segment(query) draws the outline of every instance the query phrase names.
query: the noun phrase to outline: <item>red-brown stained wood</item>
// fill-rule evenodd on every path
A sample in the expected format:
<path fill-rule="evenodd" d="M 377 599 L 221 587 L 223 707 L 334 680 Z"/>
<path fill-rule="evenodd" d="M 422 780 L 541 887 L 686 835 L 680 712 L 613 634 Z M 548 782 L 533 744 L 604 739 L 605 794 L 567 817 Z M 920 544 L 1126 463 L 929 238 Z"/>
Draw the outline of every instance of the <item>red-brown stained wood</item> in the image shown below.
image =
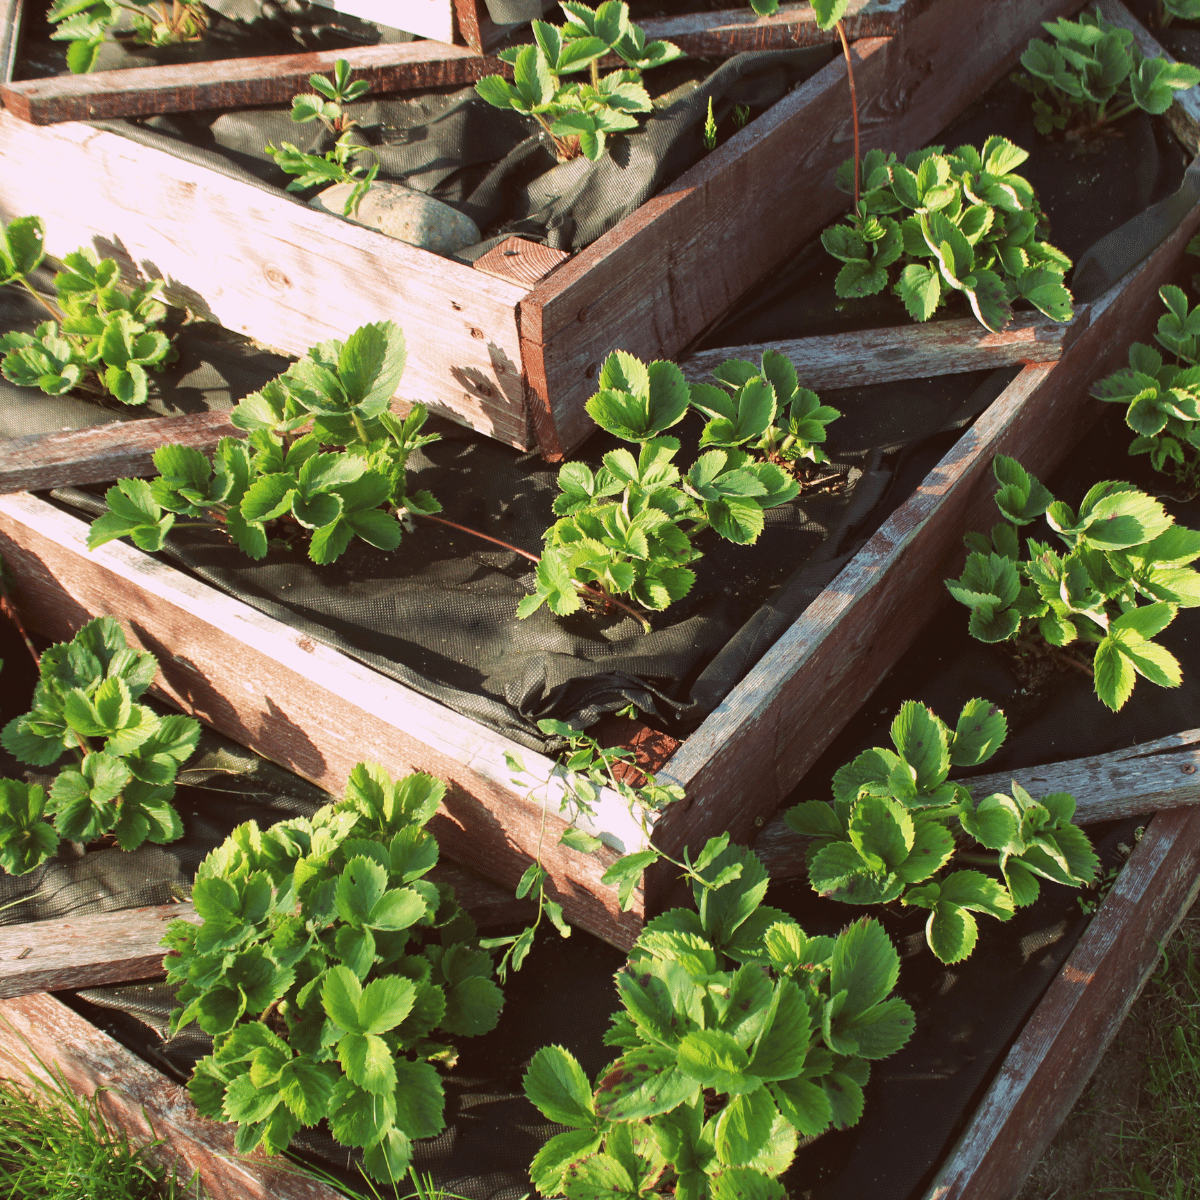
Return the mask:
<path fill-rule="evenodd" d="M 1198 208 L 1157 251 L 1091 307 L 1091 322 L 1057 362 L 1027 366 L 904 503 L 685 744 L 660 773 L 660 779 L 683 785 L 689 799 L 667 809 L 656 827 L 655 840 L 675 856 L 686 843 L 697 847 L 716 830 L 727 828 L 738 841 L 769 816 L 915 638 L 925 618 L 947 602 L 942 579 L 958 575 L 964 556 L 962 534 L 994 524 L 992 461 L 997 453 L 1015 457 L 1037 476 L 1044 478 L 1100 415 L 1101 405 L 1087 397 L 1088 385 L 1125 362 L 1128 344 L 1149 331 L 1161 310 L 1157 290 L 1172 272 L 1187 241 L 1200 225 Z M 665 874 L 646 881 L 650 905 L 669 882 Z"/>
<path fill-rule="evenodd" d="M 1014 780 L 1037 798 L 1055 792 L 1066 792 L 1077 800 L 1073 823 L 1083 825 L 1200 804 L 1200 730 L 1187 730 L 1167 737 L 1103 755 L 1059 762 L 994 774 L 975 776 L 962 781 L 976 800 L 996 792 L 1009 793 Z M 774 879 L 791 878 L 804 874 L 804 851 L 811 839 L 793 832 L 780 816 L 775 817 L 756 836 L 753 847 Z M 826 799 L 815 794 L 802 799 Z"/>
<path fill-rule="evenodd" d="M 0 457 L 0 494 L 102 482 L 154 473 L 152 454 L 169 441 L 209 453 L 224 436 L 243 436 L 229 421 L 228 410 L 115 422 L 83 429 L 5 439 Z"/>
<path fill-rule="evenodd" d="M 670 358 L 698 336 L 774 266 L 843 210 L 848 199 L 833 186 L 837 167 L 853 152 L 845 63 L 840 56 L 535 288 L 519 305 L 522 352 L 539 446 L 548 457 L 559 458 L 581 442 L 593 428 L 583 408 L 605 356 L 618 346 L 644 359 Z M 906 24 L 894 38 L 863 38 L 852 45 L 864 152 L 875 146 L 904 151 L 925 144 L 973 98 L 1010 68 L 1042 21 L 1077 9 L 1077 0 L 1025 0 L 1003 5 L 936 4 Z"/>
<path fill-rule="evenodd" d="M 1109 895 L 1019 1035 L 992 1084 L 926 1196 L 926 1200 L 990 1200 L 1014 1196 L 1067 1115 L 1159 959 L 1162 949 L 1200 889 L 1200 810 L 1188 809 L 1156 814 Z"/>
<path fill-rule="evenodd" d="M 378 761 L 396 777 L 418 768 L 448 782 L 449 791 L 430 827 L 448 856 L 512 888 L 540 847 L 554 899 L 562 903 L 570 919 L 616 945 L 629 946 L 636 937 L 641 917 L 640 897 L 632 912 L 621 913 L 615 890 L 601 883 L 601 876 L 619 854 L 616 848 L 585 855 L 557 843 L 565 824 L 552 797 L 544 817 L 541 801 L 553 763 L 122 543 L 113 542 L 90 554 L 84 546 L 88 525 L 29 495 L 0 497 L 0 549 L 13 582 L 12 593 L 28 626 L 56 640 L 66 640 L 90 617 L 106 613 L 120 620 L 132 642 L 157 654 L 161 669 L 156 688 L 176 705 L 231 738 L 337 795 L 342 793 L 350 769 L 361 760 Z M 641 832 L 616 796 L 600 830 L 630 848 L 640 848 Z M 520 756 L 528 773 L 513 772 L 504 754 Z"/>
<path fill-rule="evenodd" d="M 851 387 L 937 375 L 953 374 L 1026 363 L 1054 361 L 1061 356 L 1064 344 L 1075 338 L 1088 321 L 1087 305 L 1079 305 L 1073 322 L 1064 324 L 1052 321 L 1040 313 L 1019 313 L 1005 330 L 993 333 L 973 318 L 945 320 L 704 351 L 685 357 L 679 364 L 689 382 L 707 380 L 714 368 L 727 359 L 736 358 L 757 362 L 768 349 L 782 354 L 795 365 L 802 385 L 818 390 Z"/>
<path fill-rule="evenodd" d="M 45 1079 L 45 1072 L 35 1063 L 34 1054 L 48 1066 L 59 1068 L 72 1092 L 96 1099 L 105 1119 L 142 1145 L 161 1140 L 160 1154 L 186 1180 L 197 1171 L 209 1200 L 336 1200 L 341 1194 L 303 1173 L 285 1159 L 241 1154 L 234 1147 L 235 1126 L 211 1121 L 199 1115 L 184 1089 L 141 1060 L 51 995 L 36 994 L 0 1001 L 0 1076 L 23 1084 L 27 1070 Z"/>
<path fill-rule="evenodd" d="M 131 68 L 90 74 L 48 77 L 0 85 L 0 100 L 13 115 L 35 124 L 284 103 L 307 88 L 310 74 L 331 72 L 336 61 L 344 58 L 354 70 L 354 78 L 367 81 L 373 94 L 467 85 L 486 75 L 512 70 L 499 60 L 482 56 L 469 49 L 422 40 L 339 50 L 177 65 Z"/>
<path fill-rule="evenodd" d="M 502 279 L 532 287 L 562 263 L 570 259 L 570 254 L 525 238 L 510 236 L 473 262 L 473 268 Z"/>

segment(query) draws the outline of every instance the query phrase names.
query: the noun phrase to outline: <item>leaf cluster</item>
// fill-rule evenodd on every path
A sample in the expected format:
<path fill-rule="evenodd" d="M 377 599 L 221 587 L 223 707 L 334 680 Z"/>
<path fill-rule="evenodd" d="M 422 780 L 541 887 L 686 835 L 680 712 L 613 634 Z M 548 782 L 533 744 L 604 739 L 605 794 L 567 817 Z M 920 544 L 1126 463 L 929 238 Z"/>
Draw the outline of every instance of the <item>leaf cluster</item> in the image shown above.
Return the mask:
<path fill-rule="evenodd" d="M 1176 19 L 1192 21 L 1200 21 L 1200 0 L 1159 0 L 1158 24 L 1163 27 L 1169 26 Z"/>
<path fill-rule="evenodd" d="M 93 522 L 87 542 L 90 549 L 127 535 L 144 551 L 159 551 L 178 516 L 215 519 L 246 554 L 257 560 L 267 555 L 271 522 L 309 539 L 309 557 L 319 565 L 336 561 L 355 536 L 383 550 L 395 549 L 403 535 L 398 513 L 438 511 L 439 505 L 427 491 L 408 492 L 406 464 L 411 451 L 438 438 L 420 432 L 428 412 L 419 404 L 401 421 L 388 408 L 405 366 L 404 334 L 392 321 L 362 326 L 345 341 L 325 341 L 260 391 L 244 398 L 232 411 L 231 423 L 249 433 L 248 439 L 222 438 L 211 460 L 198 450 L 174 444 L 160 448 L 153 456 L 159 475 L 154 481 L 122 479 L 105 494 L 108 510 Z"/>
<path fill-rule="evenodd" d="M 352 156 L 362 148 L 354 139 L 353 131 L 357 123 L 343 107 L 358 99 L 368 91 L 369 85 L 366 80 L 350 81 L 351 69 L 347 60 L 339 59 L 335 63 L 332 81 L 319 74 L 310 75 L 309 80 L 314 92 L 294 95 L 290 115 L 293 122 L 302 123 L 318 120 L 336 139 L 332 147 L 323 154 L 305 152 L 286 140 L 278 148 L 268 143 L 265 148 L 284 172 L 298 177 L 286 186 L 288 191 L 302 191 L 312 187 L 345 183 L 354 185 L 344 204 L 343 216 L 355 215 L 363 197 L 377 176 L 379 165 L 378 160 L 368 169 L 351 164 Z"/>
<path fill-rule="evenodd" d="M 880 925 L 864 918 L 835 937 L 809 937 L 786 913 L 762 905 L 769 878 L 752 851 L 728 844 L 728 836 L 710 841 L 694 863 L 708 887 L 694 881 L 697 910 L 675 909 L 649 921 L 616 980 L 622 1006 L 604 1039 L 620 1053 L 592 1085 L 573 1056 L 559 1046 L 544 1046 L 534 1057 L 524 1080 L 526 1095 L 548 1119 L 570 1127 L 547 1143 L 532 1162 L 531 1177 L 543 1196 L 563 1194 L 570 1200 L 637 1200 L 673 1187 L 678 1200 L 753 1198 L 783 1200 L 784 1190 L 774 1179 L 790 1165 L 799 1139 L 858 1122 L 871 1062 L 892 1055 L 908 1041 L 913 1027 L 913 1012 L 903 1000 L 889 996 L 898 978 L 899 957 Z"/>
<path fill-rule="evenodd" d="M 947 781 L 951 766 L 972 767 L 989 759 L 1003 742 L 1008 726 L 1002 713 L 980 698 L 966 703 L 953 732 L 922 703 L 906 701 L 890 728 L 894 750 L 875 746 L 839 770 L 833 778 L 833 806 L 815 800 L 795 806 L 784 815 L 790 828 L 813 839 L 806 854 L 812 888 L 827 898 L 854 904 L 884 904 L 894 901 L 929 909 L 925 938 L 936 956 L 947 964 L 964 960 L 972 951 L 979 935 L 975 912 L 1005 920 L 1038 897 L 1038 876 L 1066 885 L 1087 885 L 1099 865 L 1085 833 L 1071 824 L 1076 802 L 1067 794 L 1053 794 L 1036 801 L 1014 781 L 1010 795 L 992 794 L 975 804 L 965 786 Z M 999 878 L 975 869 L 949 869 L 963 836 L 996 853 Z"/>
<path fill-rule="evenodd" d="M 167 843 L 182 837 L 183 824 L 171 804 L 177 771 L 194 751 L 201 730 L 197 721 L 182 715 L 161 717 L 137 701 L 157 673 L 154 655 L 129 648 L 119 624 L 104 616 L 87 623 L 70 642 L 54 645 L 42 654 L 31 710 L 9 722 L 0 733 L 0 742 L 16 759 L 39 768 L 59 768 L 47 796 L 42 786 L 9 779 L 0 780 L 0 867 L 13 874 L 26 874 L 55 853 L 62 838 L 85 843 L 112 833 L 121 849 L 132 850 L 146 842 Z"/>
<path fill-rule="evenodd" d="M 1000 136 L 992 136 L 978 150 L 966 144 L 947 154 L 941 146 L 928 147 L 900 159 L 875 149 L 864 156 L 861 166 L 862 191 L 858 211 L 844 224 L 825 229 L 821 241 L 827 252 L 844 263 L 834 283 L 837 296 L 859 299 L 885 290 L 895 266 L 899 272 L 893 288 L 915 321 L 927 321 L 955 292 L 964 295 L 978 321 L 993 332 L 1003 329 L 1011 320 L 1013 303 L 1023 299 L 1055 321 L 1069 321 L 1073 315 L 1072 298 L 1062 279 L 1072 262 L 1042 237 L 1045 221 L 1031 184 L 1015 171 L 1029 153 Z M 852 191 L 853 160 L 839 169 L 838 186 Z"/>
<path fill-rule="evenodd" d="M 1130 30 L 1108 23 L 1099 12 L 1081 13 L 1076 21 L 1061 18 L 1043 24 L 1053 41 L 1032 40 L 1020 59 L 1025 71 L 1012 74 L 1015 82 L 1034 96 L 1035 128 L 1044 136 L 1063 129 L 1068 137 L 1087 137 L 1138 108 L 1151 114 L 1164 114 L 1173 102 L 1173 93 L 1200 84 L 1200 70 L 1192 65 L 1143 56 Z"/>
<path fill-rule="evenodd" d="M 820 446 L 827 438 L 826 426 L 842 414 L 837 409 L 822 405 L 816 393 L 800 386 L 793 363 L 777 351 L 765 349 L 759 365 L 740 359 L 727 360 L 712 372 L 722 387 L 703 383 L 690 384 L 690 405 L 709 418 L 699 444 L 724 449 L 745 448 L 759 451 L 772 463 L 790 463 L 802 460 L 818 463 L 829 461 Z"/>
<path fill-rule="evenodd" d="M 148 370 L 158 370 L 178 356 L 167 337 L 154 328 L 166 315 L 166 305 L 157 297 L 163 281 L 153 280 L 127 291 L 118 287 L 119 267 L 115 259 L 102 259 L 88 246 L 66 256 L 54 282 L 58 302 L 57 309 L 35 291 L 28 277 L 44 260 L 44 226 L 40 217 L 16 217 L 0 233 L 0 284 L 18 284 L 35 295 L 58 318 L 40 324 L 33 335 L 15 331 L 0 335 L 0 374 L 18 386 L 37 387 L 49 395 L 61 395 L 83 384 L 92 373 L 106 392 L 127 405 L 145 404 L 148 394 Z"/>
<path fill-rule="evenodd" d="M 1194 492 L 1200 485 L 1200 304 L 1189 311 L 1185 294 L 1178 286 L 1166 285 L 1158 293 L 1169 311 L 1159 318 L 1155 339 L 1176 358 L 1176 365 L 1164 364 L 1162 355 L 1144 343 L 1134 343 L 1129 350 L 1129 366 L 1096 383 L 1089 394 L 1095 399 L 1128 405 L 1125 422 L 1136 435 L 1129 448 L 1130 455 L 1149 453 L 1155 471 L 1172 471 L 1177 481 Z"/>
<path fill-rule="evenodd" d="M 326 1119 L 337 1142 L 364 1150 L 364 1169 L 377 1181 L 399 1181 L 410 1164 L 413 1139 L 435 1136 L 444 1128 L 442 1082 L 433 1064 L 455 1057 L 442 1035 L 473 1036 L 494 1028 L 502 1003 L 488 954 L 478 946 L 473 923 L 458 905 L 451 889 L 425 879 L 438 860 L 438 843 L 425 828 L 446 789 L 440 781 L 417 773 L 394 783 L 380 766 L 359 763 L 350 774 L 344 801 L 322 808 L 310 819 L 293 819 L 261 831 L 253 821 L 240 827 L 199 866 L 192 897 L 202 925 L 176 920 L 165 933 L 167 979 L 178 987 L 172 1033 L 194 1022 L 214 1037 L 214 1052 L 198 1063 L 188 1089 L 197 1106 L 206 1116 L 237 1122 L 236 1150 L 281 1152 L 300 1129 Z"/>
<path fill-rule="evenodd" d="M 689 387 L 676 364 L 661 361 L 648 364 L 618 350 L 609 356 L 599 373 L 599 391 L 585 405 L 590 416 L 613 436 L 642 445 L 637 459 L 625 448 L 607 453 L 598 472 L 579 462 L 566 463 L 560 471 L 554 512 L 562 518 L 545 533 L 546 547 L 537 565 L 535 591 L 518 605 L 518 617 L 528 617 L 545 602 L 557 615 L 568 615 L 581 607 L 581 589 L 603 596 L 627 595 L 648 609 L 661 610 L 688 593 L 696 577 L 688 565 L 702 555 L 693 543 L 699 532 L 711 527 L 724 539 L 740 544 L 754 543 L 765 526 L 764 511 L 796 497 L 799 487 L 778 465 L 754 461 L 740 449 L 710 449 L 684 474 L 674 461 L 680 447 L 678 439 L 659 435 L 684 418 L 692 402 Z"/>
<path fill-rule="evenodd" d="M 658 41 L 646 42 L 643 30 L 629 18 L 629 6 L 622 0 L 605 0 L 595 10 L 576 0 L 563 0 L 566 22 L 561 28 L 539 20 L 532 21 L 535 44 L 501 50 L 499 58 L 513 66 L 512 84 L 499 75 L 486 76 L 476 84 L 476 92 L 490 105 L 505 110 L 515 110 L 534 118 L 550 137 L 560 162 L 582 155 L 594 162 L 604 154 L 606 135 L 638 127 L 637 115 L 651 111 L 652 102 L 641 82 L 641 71 L 679 59 L 683 52 L 670 42 Z M 613 54 L 625 65 L 601 77 L 598 65 L 601 58 Z M 590 70 L 588 82 L 568 82 L 562 77 Z"/>
<path fill-rule="evenodd" d="M 961 578 L 945 582 L 951 594 L 970 609 L 969 633 L 984 642 L 1011 641 L 1035 634 L 1053 648 L 1077 646 L 1089 649 L 1097 697 L 1111 709 L 1120 709 L 1129 698 L 1138 675 L 1167 688 L 1181 684 L 1181 668 L 1174 655 L 1152 640 L 1174 619 L 1180 607 L 1200 607 L 1200 573 L 1188 565 L 1200 557 L 1200 532 L 1177 526 L 1160 502 L 1126 482 L 1102 481 L 1092 487 L 1074 512 L 1013 460 L 999 455 L 992 466 L 1001 486 L 995 500 L 1005 521 L 994 526 L 989 536 L 974 532 L 965 538 L 970 553 Z M 1021 561 L 1017 529 L 1043 515 L 1067 552 L 1057 553 L 1049 543 L 1027 538 L 1028 559 Z"/>
<path fill-rule="evenodd" d="M 132 13 L 133 39 L 137 44 L 159 46 L 174 45 L 201 39 L 208 28 L 208 15 L 203 3 L 182 0 L 53 0 L 46 18 L 58 27 L 50 35 L 51 39 L 71 41 L 67 54 L 68 66 L 72 73 L 87 73 L 93 68 L 100 48 L 109 32 L 124 12 Z"/>

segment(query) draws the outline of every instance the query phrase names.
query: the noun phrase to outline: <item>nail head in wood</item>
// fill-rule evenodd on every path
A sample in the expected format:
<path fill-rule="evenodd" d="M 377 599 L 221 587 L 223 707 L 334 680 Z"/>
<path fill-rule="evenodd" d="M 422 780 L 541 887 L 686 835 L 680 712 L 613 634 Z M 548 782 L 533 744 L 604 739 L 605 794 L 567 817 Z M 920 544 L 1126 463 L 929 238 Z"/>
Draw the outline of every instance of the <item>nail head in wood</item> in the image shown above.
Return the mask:
<path fill-rule="evenodd" d="M 533 287 L 553 270 L 571 257 L 569 253 L 551 248 L 542 244 L 513 236 L 500 243 L 474 262 L 475 269 L 496 277 Z"/>

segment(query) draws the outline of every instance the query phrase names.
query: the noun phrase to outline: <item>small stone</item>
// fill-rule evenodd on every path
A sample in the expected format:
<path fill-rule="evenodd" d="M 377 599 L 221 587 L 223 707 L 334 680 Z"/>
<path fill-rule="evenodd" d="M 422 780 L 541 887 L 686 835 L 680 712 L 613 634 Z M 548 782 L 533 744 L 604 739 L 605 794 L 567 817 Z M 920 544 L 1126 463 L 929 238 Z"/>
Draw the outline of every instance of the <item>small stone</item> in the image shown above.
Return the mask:
<path fill-rule="evenodd" d="M 373 183 L 364 196 L 354 217 L 343 218 L 376 230 L 383 234 L 442 255 L 447 255 L 482 240 L 479 229 L 469 217 L 441 201 L 397 183 L 384 181 Z M 326 189 L 309 201 L 310 206 L 342 216 L 346 200 L 354 185 L 336 184 Z"/>

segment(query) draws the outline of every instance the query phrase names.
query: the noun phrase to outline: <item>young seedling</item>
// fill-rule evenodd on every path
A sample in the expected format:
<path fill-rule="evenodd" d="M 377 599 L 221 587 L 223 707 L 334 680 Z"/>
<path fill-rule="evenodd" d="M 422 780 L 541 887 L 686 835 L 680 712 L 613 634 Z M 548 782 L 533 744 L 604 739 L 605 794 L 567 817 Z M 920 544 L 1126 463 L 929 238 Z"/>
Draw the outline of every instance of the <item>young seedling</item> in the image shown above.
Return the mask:
<path fill-rule="evenodd" d="M 0 736 L 5 749 L 21 762 L 58 771 L 47 795 L 42 786 L 11 779 L 0 780 L 0 867 L 13 874 L 26 874 L 53 855 L 62 839 L 86 843 L 112 833 L 121 849 L 132 850 L 146 842 L 167 843 L 182 837 L 183 824 L 171 804 L 177 771 L 193 752 L 201 730 L 197 721 L 181 715 L 161 717 L 137 701 L 158 672 L 154 655 L 129 649 L 119 624 L 105 616 L 86 624 L 71 642 L 53 645 L 40 656 L 39 677 L 30 711 L 6 724 Z"/>
<path fill-rule="evenodd" d="M 148 397 L 148 369 L 159 370 L 178 356 L 167 337 L 153 328 L 166 316 L 166 307 L 158 297 L 163 281 L 153 280 L 125 292 L 116 286 L 120 270 L 115 259 L 101 259 L 87 246 L 63 258 L 64 269 L 54 276 L 57 304 L 36 290 L 28 277 L 44 262 L 44 224 L 40 217 L 21 217 L 0 228 L 0 286 L 11 283 L 25 288 L 51 314 L 52 320 L 40 324 L 32 335 L 18 331 L 0 335 L 0 374 L 18 386 L 38 387 L 47 394 L 58 395 L 77 389 L 108 395 L 130 406 L 144 404 Z"/>
<path fill-rule="evenodd" d="M 713 101 L 711 95 L 708 100 L 707 114 L 703 131 L 703 139 L 706 150 L 711 151 L 716 148 L 717 136 L 717 126 L 713 111 Z"/>
<path fill-rule="evenodd" d="M 369 84 L 366 80 L 350 81 L 351 68 L 346 60 L 340 59 L 335 63 L 332 81 L 317 73 L 308 77 L 314 92 L 293 96 L 291 119 L 298 124 L 317 120 L 336 140 L 332 148 L 323 154 L 301 152 L 292 142 L 282 142 L 279 148 L 269 143 L 265 148 L 282 170 L 298 177 L 286 186 L 288 191 L 301 191 L 321 185 L 350 184 L 355 185 L 344 203 L 343 216 L 356 215 L 362 199 L 379 172 L 378 160 L 363 175 L 364 167 L 350 165 L 351 156 L 363 148 L 352 141 L 356 122 L 344 107 L 368 92 Z"/>
<path fill-rule="evenodd" d="M 1042 23 L 1054 41 L 1032 40 L 1020 60 L 1025 73 L 1014 73 L 1012 79 L 1032 95 L 1036 129 L 1044 136 L 1061 129 L 1069 139 L 1083 139 L 1110 130 L 1117 120 L 1139 109 L 1155 115 L 1166 112 L 1173 100 L 1173 93 L 1200 84 L 1200 69 L 1188 63 L 1168 63 L 1165 59 L 1144 57 L 1136 45 L 1131 31 L 1107 22 L 1100 13 L 1082 13 L 1075 22 L 1064 18 Z"/>
<path fill-rule="evenodd" d="M 413 1140 L 440 1135 L 444 1127 L 444 1090 L 435 1064 L 452 1065 L 457 1055 L 446 1037 L 475 1036 L 495 1028 L 503 999 L 470 917 L 458 906 L 451 889 L 425 879 L 438 860 L 438 843 L 426 829 L 446 786 L 427 775 L 411 775 L 395 784 L 380 766 L 359 763 L 350 773 L 344 801 L 321 808 L 311 819 L 291 819 L 263 831 L 253 822 L 240 826 L 199 865 L 192 898 L 203 925 L 176 920 L 165 932 L 167 980 L 178 987 L 172 1034 L 194 1022 L 214 1038 L 213 1053 L 197 1064 L 188 1089 L 201 1114 L 238 1123 L 237 1153 L 282 1152 L 300 1129 L 328 1119 L 330 1134 L 345 1147 L 362 1147 L 365 1172 L 382 1183 L 400 1182 L 411 1164 Z"/>
<path fill-rule="evenodd" d="M 860 919 L 835 937 L 809 937 L 786 913 L 761 905 L 769 879 L 757 857 L 723 837 L 710 840 L 696 859 L 695 909 L 674 909 L 649 922 L 615 981 L 622 1006 L 604 1039 L 620 1055 L 593 1084 L 570 1052 L 552 1044 L 535 1053 L 524 1079 L 525 1093 L 548 1120 L 568 1127 L 544 1145 L 529 1169 L 536 1188 L 543 1196 L 609 1196 L 629 1200 L 658 1195 L 669 1179 L 677 1196 L 786 1200 L 778 1178 L 792 1162 L 799 1138 L 850 1127 L 860 1120 L 871 1063 L 897 1052 L 911 1037 L 915 1018 L 907 1002 L 891 995 L 899 974 L 899 957 L 880 924 Z"/>
<path fill-rule="evenodd" d="M 1013 459 L 997 456 L 993 470 L 1001 486 L 995 500 L 1004 519 L 987 535 L 972 532 L 965 540 L 970 552 L 961 578 L 945 582 L 951 594 L 970 609 L 969 633 L 983 642 L 1039 643 L 1060 659 L 1094 677 L 1096 696 L 1114 712 L 1126 703 L 1139 675 L 1163 687 L 1177 687 L 1181 680 L 1181 666 L 1168 650 L 1151 640 L 1175 618 L 1179 608 L 1200 606 L 1200 573 L 1188 565 L 1200 557 L 1200 532 L 1178 526 L 1158 501 L 1125 482 L 1103 481 L 1090 488 L 1077 512 L 1058 500 Z M 1067 551 L 1057 554 L 1049 543 L 1028 539 L 1028 560 L 1021 561 L 1017 529 L 1043 516 Z"/>
<path fill-rule="evenodd" d="M 894 154 L 871 150 L 862 163 L 863 193 L 855 212 L 846 224 L 830 227 L 821 235 L 824 249 L 845 264 L 835 280 L 836 295 L 854 299 L 876 294 L 888 286 L 893 266 L 899 273 L 893 287 L 914 320 L 925 321 L 955 293 L 963 294 L 981 325 L 998 332 L 1012 320 L 1012 304 L 1023 299 L 1056 321 L 1068 321 L 1073 317 L 1072 298 L 1062 279 L 1072 262 L 1039 236 L 1045 221 L 1030 183 L 1014 171 L 1029 154 L 1000 136 L 992 136 L 980 150 L 965 144 L 948 154 L 938 145 L 913 153 L 901 163 Z M 839 187 L 850 189 L 850 163 L 838 172 Z"/>
<path fill-rule="evenodd" d="M 1090 394 L 1096 399 L 1128 405 L 1125 420 L 1136 435 L 1129 448 L 1130 455 L 1148 453 L 1155 471 L 1169 472 L 1190 498 L 1200 489 L 1200 305 L 1189 309 L 1183 290 L 1168 284 L 1158 292 L 1169 312 L 1159 319 L 1155 340 L 1176 358 L 1175 365 L 1165 364 L 1161 354 L 1146 344 L 1136 343 L 1129 350 L 1129 366 L 1094 384 Z"/>
<path fill-rule="evenodd" d="M 568 615 L 582 607 L 581 592 L 590 592 L 607 601 L 624 594 L 647 609 L 660 611 L 689 592 L 696 577 L 688 565 L 702 555 L 693 543 L 700 532 L 711 527 L 720 537 L 741 545 L 755 542 L 765 526 L 764 510 L 794 499 L 800 487 L 784 470 L 770 462 L 754 462 L 743 449 L 713 449 L 702 455 L 685 475 L 674 462 L 680 442 L 661 434 L 684 418 L 691 404 L 690 390 L 678 367 L 668 362 L 645 363 L 619 350 L 606 359 L 599 376 L 600 389 L 585 406 L 596 423 L 615 436 L 642 446 L 637 458 L 624 448 L 607 453 L 598 472 L 581 463 L 566 463 L 559 474 L 560 495 L 553 505 L 561 519 L 544 534 L 546 547 L 537 565 L 535 592 L 518 605 L 518 617 L 528 617 L 544 603 L 557 615 Z"/>
<path fill-rule="evenodd" d="M 1200 0 L 1158 0 L 1157 13 L 1157 24 L 1161 27 L 1169 26 L 1175 19 L 1190 21 L 1200 21 Z"/>
<path fill-rule="evenodd" d="M 87 73 L 94 66 L 98 52 L 108 33 L 124 11 L 132 14 L 134 42 L 141 45 L 164 46 L 202 39 L 208 27 L 208 11 L 202 3 L 177 0 L 144 0 L 140 3 L 126 3 L 121 0 L 54 0 L 47 14 L 47 19 L 59 27 L 50 35 L 53 40 L 71 41 L 67 54 L 68 66 L 73 73 Z"/>
<path fill-rule="evenodd" d="M 851 904 L 886 904 L 894 901 L 930 910 L 925 939 L 940 960 L 952 964 L 968 957 L 977 943 L 978 927 L 973 912 L 1006 920 L 1039 896 L 1038 876 L 1073 887 L 1090 884 L 1099 864 L 1085 833 L 1071 824 L 1076 802 L 1068 794 L 1054 794 L 1037 801 L 1013 781 L 1011 795 L 993 794 L 975 804 L 965 786 L 947 781 L 951 766 L 974 767 L 997 752 L 1008 730 L 1004 715 L 985 700 L 973 699 L 964 706 L 953 732 L 923 704 L 906 701 L 890 728 L 894 751 L 875 746 L 836 772 L 832 785 L 834 804 L 809 801 L 789 809 L 784 818 L 793 830 L 812 839 L 806 855 L 811 886 L 824 897 Z M 957 841 L 964 835 L 995 855 L 962 854 Z M 993 873 L 949 868 L 957 853 L 959 859 L 992 867 Z"/>
<path fill-rule="evenodd" d="M 500 51 L 499 57 L 512 65 L 514 77 L 512 85 L 499 75 L 486 76 L 475 85 L 479 95 L 494 107 L 519 111 L 533 118 L 549 137 L 560 162 L 582 155 L 594 162 L 604 154 L 606 135 L 638 127 L 637 115 L 652 111 L 651 99 L 641 83 L 641 71 L 681 58 L 683 52 L 669 42 L 646 42 L 644 32 L 629 19 L 628 5 L 621 0 L 606 0 L 595 9 L 567 0 L 561 5 L 569 18 L 561 28 L 536 20 L 532 22 L 535 44 Z M 601 77 L 598 61 L 610 53 L 622 58 L 624 67 Z M 588 83 L 567 83 L 562 76 L 589 70 Z"/>

